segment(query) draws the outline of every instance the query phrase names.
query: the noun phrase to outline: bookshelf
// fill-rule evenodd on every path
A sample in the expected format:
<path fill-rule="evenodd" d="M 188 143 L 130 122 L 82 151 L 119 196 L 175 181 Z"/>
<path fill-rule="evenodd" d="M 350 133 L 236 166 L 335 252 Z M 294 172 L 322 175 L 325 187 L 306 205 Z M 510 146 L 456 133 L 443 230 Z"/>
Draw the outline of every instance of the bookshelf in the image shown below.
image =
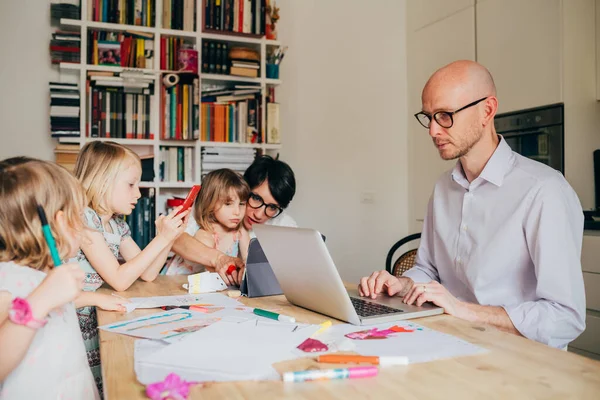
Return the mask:
<path fill-rule="evenodd" d="M 161 82 L 165 73 L 176 73 L 176 71 L 161 69 L 161 38 L 179 38 L 192 45 L 198 53 L 198 79 L 200 89 L 205 84 L 253 84 L 259 86 L 262 93 L 258 126 L 262 129 L 259 135 L 267 141 L 266 129 L 267 99 L 266 94 L 270 87 L 276 87 L 283 82 L 279 79 L 267 79 L 266 74 L 266 61 L 269 48 L 281 47 L 281 42 L 276 40 L 268 40 L 263 36 L 210 31 L 203 33 L 204 24 L 205 0 L 195 0 L 195 31 L 188 31 L 163 28 L 163 2 L 172 0 L 155 0 L 154 5 L 155 26 L 144 26 L 88 20 L 91 13 L 91 7 L 95 0 L 81 0 L 81 19 L 61 18 L 59 28 L 78 29 L 80 33 L 80 63 L 60 62 L 57 66 L 61 74 L 78 74 L 80 106 L 79 136 L 57 138 L 59 143 L 78 144 L 80 148 L 87 142 L 95 140 L 110 140 L 129 147 L 135 151 L 143 158 L 153 157 L 154 180 L 141 182 L 140 188 L 153 191 L 156 203 L 155 216 L 166 211 L 166 200 L 175 196 L 184 198 L 191 185 L 200 183 L 202 172 L 201 152 L 205 148 L 216 147 L 221 148 L 254 149 L 263 154 L 274 154 L 282 147 L 279 143 L 237 143 L 196 140 L 162 139 L 161 110 Z M 152 76 L 154 81 L 150 94 L 152 98 L 149 114 L 150 131 L 154 137 L 149 139 L 128 139 L 88 137 L 88 111 L 91 106 L 90 95 L 86 87 L 89 71 L 98 71 L 118 73 L 134 71 Z M 136 31 L 152 35 L 154 56 L 151 64 L 143 68 L 133 68 L 105 65 L 91 65 L 88 58 L 90 48 L 89 31 L 118 32 Z M 232 46 L 252 47 L 260 54 L 259 75 L 255 78 L 207 73 L 202 73 L 202 43 L 206 40 L 222 42 Z M 160 180 L 161 152 L 173 147 L 180 147 L 184 149 L 192 149 L 192 177 L 184 181 Z M 199 111 L 197 118 L 201 127 L 202 115 Z"/>

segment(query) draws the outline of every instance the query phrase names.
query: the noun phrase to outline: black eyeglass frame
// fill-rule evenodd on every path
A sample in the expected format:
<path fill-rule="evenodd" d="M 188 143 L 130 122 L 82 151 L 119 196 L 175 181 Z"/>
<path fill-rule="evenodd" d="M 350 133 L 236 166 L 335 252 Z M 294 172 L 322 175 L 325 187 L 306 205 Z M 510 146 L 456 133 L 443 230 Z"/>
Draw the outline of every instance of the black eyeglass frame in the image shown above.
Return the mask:
<path fill-rule="evenodd" d="M 486 96 L 473 102 L 466 105 L 452 112 L 448 111 L 439 111 L 435 113 L 431 116 L 428 114 L 422 111 L 415 114 L 414 115 L 417 120 L 424 128 L 429 129 L 432 119 L 435 119 L 436 123 L 437 123 L 442 127 L 448 129 L 452 127 L 454 122 L 453 116 L 459 112 L 474 106 L 481 102 L 490 96 Z M 449 116 L 451 122 L 449 126 L 445 126 L 438 121 L 437 115 L 441 115 L 439 114 L 444 114 Z M 427 125 L 423 124 L 423 123 L 418 116 L 423 115 L 428 118 L 429 121 Z"/>
<path fill-rule="evenodd" d="M 283 211 L 283 208 L 275 204 L 271 203 L 269 204 L 265 203 L 263 198 L 259 195 L 253 192 L 251 192 L 248 198 L 248 203 L 247 203 L 251 208 L 255 209 L 259 209 L 263 207 L 264 205 L 265 209 L 265 215 L 267 215 L 270 219 L 275 218 L 280 215 Z M 251 200 L 253 196 L 259 199 L 260 199 L 261 205 L 255 207 L 251 204 Z M 268 207 L 273 207 L 277 209 L 277 213 L 275 215 L 271 216 L 267 213 Z"/>

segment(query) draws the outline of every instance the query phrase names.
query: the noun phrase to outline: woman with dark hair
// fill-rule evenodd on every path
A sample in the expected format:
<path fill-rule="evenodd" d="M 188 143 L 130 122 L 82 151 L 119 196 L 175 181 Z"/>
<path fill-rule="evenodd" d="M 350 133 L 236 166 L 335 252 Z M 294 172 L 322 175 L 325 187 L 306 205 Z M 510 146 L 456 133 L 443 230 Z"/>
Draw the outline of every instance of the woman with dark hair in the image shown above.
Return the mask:
<path fill-rule="evenodd" d="M 295 220 L 284 211 L 295 195 L 296 185 L 294 173 L 288 164 L 284 162 L 269 156 L 263 156 L 256 159 L 244 173 L 244 177 L 251 190 L 246 206 L 246 211 L 243 223 L 244 227 L 249 231 L 251 237 L 255 237 L 252 231 L 253 224 L 267 224 L 279 226 L 297 227 Z M 245 265 L 241 259 L 228 256 L 216 249 L 208 247 L 193 237 L 200 228 L 194 218 L 190 218 L 186 231 L 175 242 L 172 248 L 174 252 L 190 262 L 202 264 L 209 270 L 219 273 L 224 282 L 229 285 L 240 285 L 243 273 L 241 268 Z M 230 275 L 226 273 L 228 267 L 233 264 L 241 269 Z"/>

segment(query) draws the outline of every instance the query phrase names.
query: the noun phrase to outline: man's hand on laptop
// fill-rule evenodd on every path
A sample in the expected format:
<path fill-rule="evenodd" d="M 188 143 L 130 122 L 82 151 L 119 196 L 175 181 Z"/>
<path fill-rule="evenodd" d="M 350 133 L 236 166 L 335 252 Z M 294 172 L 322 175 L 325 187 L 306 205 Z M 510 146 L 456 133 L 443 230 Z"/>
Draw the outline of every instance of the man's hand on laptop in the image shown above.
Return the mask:
<path fill-rule="evenodd" d="M 384 270 L 372 273 L 369 277 L 363 277 L 358 287 L 359 294 L 364 297 L 369 297 L 375 300 L 380 293 L 385 293 L 390 296 L 403 296 L 407 294 L 414 285 L 413 279 L 406 277 L 397 278 Z"/>
<path fill-rule="evenodd" d="M 465 304 L 452 295 L 443 285 L 436 281 L 432 281 L 428 283 L 419 283 L 414 285 L 404 298 L 403 302 L 410 305 L 422 306 L 426 302 L 431 302 L 437 306 L 443 308 L 445 313 L 456 316 L 460 318 L 467 319 L 465 315 L 468 311 L 466 308 Z"/>

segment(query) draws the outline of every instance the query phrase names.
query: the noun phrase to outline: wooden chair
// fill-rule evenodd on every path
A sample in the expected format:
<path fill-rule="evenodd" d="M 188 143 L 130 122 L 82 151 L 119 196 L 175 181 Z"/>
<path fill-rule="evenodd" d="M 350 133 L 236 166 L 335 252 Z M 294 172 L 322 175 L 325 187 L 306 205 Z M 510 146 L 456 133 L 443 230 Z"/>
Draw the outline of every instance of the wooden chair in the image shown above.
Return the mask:
<path fill-rule="evenodd" d="M 405 237 L 394 244 L 388 253 L 386 260 L 386 270 L 391 274 L 398 277 L 402 275 L 406 271 L 413 267 L 416 259 L 417 249 L 412 249 L 405 252 L 392 264 L 392 259 L 396 251 L 405 244 L 421 238 L 421 233 L 416 233 Z"/>

